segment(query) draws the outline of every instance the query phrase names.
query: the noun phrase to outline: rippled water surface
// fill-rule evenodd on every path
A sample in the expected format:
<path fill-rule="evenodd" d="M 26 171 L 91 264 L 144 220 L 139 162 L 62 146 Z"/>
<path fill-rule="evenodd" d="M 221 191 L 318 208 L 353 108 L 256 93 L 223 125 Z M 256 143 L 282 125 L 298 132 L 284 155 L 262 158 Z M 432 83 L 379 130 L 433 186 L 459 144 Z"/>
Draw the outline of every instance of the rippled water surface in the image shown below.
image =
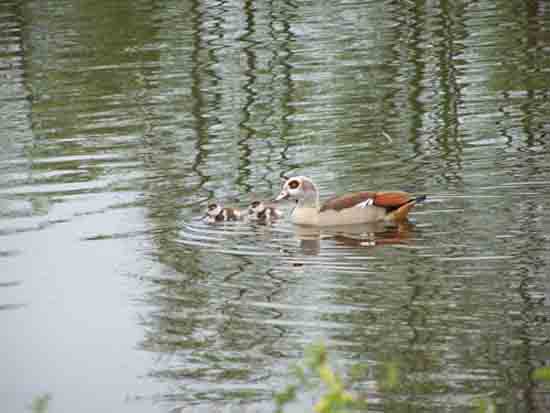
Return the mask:
<path fill-rule="evenodd" d="M 137 1 L 5 0 L 0 5 L 0 314 L 3 335 L 0 341 L 0 405 L 4 411 L 100 412 L 272 411 L 272 393 L 283 388 L 308 344 L 323 340 L 336 367 L 344 372 L 356 364 L 369 366 L 368 376 L 353 389 L 368 396 L 370 410 L 389 412 L 463 412 L 477 410 L 480 400 L 491 400 L 501 411 L 544 412 L 550 410 L 548 388 L 532 378 L 533 369 L 550 364 L 550 153 L 550 8 L 546 1 L 505 2 L 481 1 L 441 2 L 407 1 L 329 2 L 253 1 Z M 247 222 L 208 225 L 199 219 L 213 200 L 237 207 L 278 194 L 281 174 L 307 174 L 319 185 L 323 199 L 346 191 L 396 189 L 428 194 L 428 202 L 415 209 L 409 222 L 393 226 L 374 225 L 316 230 L 293 226 L 286 218 L 269 225 Z M 382 386 L 388 364 L 394 370 L 397 386 Z M 311 407 L 306 400 L 295 411 L 307 411 Z"/>

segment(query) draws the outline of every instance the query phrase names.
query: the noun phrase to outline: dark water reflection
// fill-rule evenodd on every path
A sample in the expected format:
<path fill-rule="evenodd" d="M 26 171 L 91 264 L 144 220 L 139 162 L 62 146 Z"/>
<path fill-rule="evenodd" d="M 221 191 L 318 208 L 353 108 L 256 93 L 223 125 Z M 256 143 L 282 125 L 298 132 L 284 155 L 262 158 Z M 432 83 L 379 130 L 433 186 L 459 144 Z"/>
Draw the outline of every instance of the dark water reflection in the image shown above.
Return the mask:
<path fill-rule="evenodd" d="M 305 345 L 322 338 L 341 369 L 363 362 L 370 367 L 368 378 L 356 387 L 371 398 L 370 409 L 384 411 L 470 411 L 482 399 L 490 398 L 504 411 L 544 412 L 550 407 L 547 389 L 531 379 L 532 371 L 550 361 L 549 213 L 550 9 L 545 1 L 507 2 L 428 2 L 418 1 L 322 2 L 96 1 L 7 1 L 0 6 L 0 313 L 7 337 L 0 345 L 3 352 L 0 402 L 7 410 L 17 412 L 46 397 L 51 410 L 204 411 L 249 408 L 253 411 L 271 410 L 272 392 L 286 384 L 290 366 L 302 357 Z M 270 226 L 243 222 L 209 226 L 198 220 L 208 202 L 215 199 L 242 207 L 254 199 L 272 197 L 279 189 L 281 173 L 311 175 L 325 197 L 348 190 L 394 188 L 429 194 L 429 202 L 415 210 L 410 223 L 397 226 L 366 226 L 312 230 L 296 228 L 284 219 Z M 388 389 L 382 385 L 387 365 L 397 370 L 399 386 Z"/>

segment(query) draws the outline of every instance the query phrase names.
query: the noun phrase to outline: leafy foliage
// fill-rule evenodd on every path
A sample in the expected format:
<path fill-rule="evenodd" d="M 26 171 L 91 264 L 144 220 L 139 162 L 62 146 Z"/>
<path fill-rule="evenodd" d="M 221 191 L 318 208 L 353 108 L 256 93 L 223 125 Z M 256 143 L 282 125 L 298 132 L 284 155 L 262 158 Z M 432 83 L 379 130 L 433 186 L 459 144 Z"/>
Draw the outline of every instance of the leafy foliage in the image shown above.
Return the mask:
<path fill-rule="evenodd" d="M 318 399 L 313 408 L 316 413 L 342 413 L 366 407 L 366 402 L 360 399 L 347 390 L 339 374 L 334 371 L 330 366 L 328 362 L 326 349 L 323 344 L 317 344 L 307 348 L 304 366 L 298 365 L 294 367 L 294 375 L 297 380 L 296 384 L 289 385 L 274 397 L 277 405 L 277 413 L 283 413 L 285 405 L 296 400 L 299 392 L 314 391 L 319 393 Z"/>

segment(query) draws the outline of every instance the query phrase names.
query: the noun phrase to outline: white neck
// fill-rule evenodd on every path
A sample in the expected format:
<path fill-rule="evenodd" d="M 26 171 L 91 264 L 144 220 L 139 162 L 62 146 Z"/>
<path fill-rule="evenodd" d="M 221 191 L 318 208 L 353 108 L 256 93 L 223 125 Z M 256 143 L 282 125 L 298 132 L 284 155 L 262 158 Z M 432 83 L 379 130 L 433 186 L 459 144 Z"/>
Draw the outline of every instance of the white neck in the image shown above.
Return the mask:
<path fill-rule="evenodd" d="M 298 201 L 298 203 L 297 207 L 300 208 L 313 208 L 317 210 L 317 212 L 320 208 L 319 203 L 319 195 L 317 191 L 316 191 L 308 193 L 304 198 L 303 198 Z"/>

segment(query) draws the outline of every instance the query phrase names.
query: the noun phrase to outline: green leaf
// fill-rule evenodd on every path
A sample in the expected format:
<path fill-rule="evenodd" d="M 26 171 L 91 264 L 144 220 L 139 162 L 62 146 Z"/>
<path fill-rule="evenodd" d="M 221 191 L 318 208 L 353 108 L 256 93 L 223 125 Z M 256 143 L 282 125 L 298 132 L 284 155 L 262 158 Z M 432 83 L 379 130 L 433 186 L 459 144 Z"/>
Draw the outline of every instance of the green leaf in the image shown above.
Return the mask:
<path fill-rule="evenodd" d="M 490 398 L 482 398 L 484 399 L 479 399 L 477 400 L 478 410 L 479 413 L 495 413 L 496 411 L 496 406 L 494 401 Z"/>
<path fill-rule="evenodd" d="M 544 381 L 550 381 L 550 367 L 541 367 L 534 370 L 532 374 L 532 378 L 533 380 Z"/>

